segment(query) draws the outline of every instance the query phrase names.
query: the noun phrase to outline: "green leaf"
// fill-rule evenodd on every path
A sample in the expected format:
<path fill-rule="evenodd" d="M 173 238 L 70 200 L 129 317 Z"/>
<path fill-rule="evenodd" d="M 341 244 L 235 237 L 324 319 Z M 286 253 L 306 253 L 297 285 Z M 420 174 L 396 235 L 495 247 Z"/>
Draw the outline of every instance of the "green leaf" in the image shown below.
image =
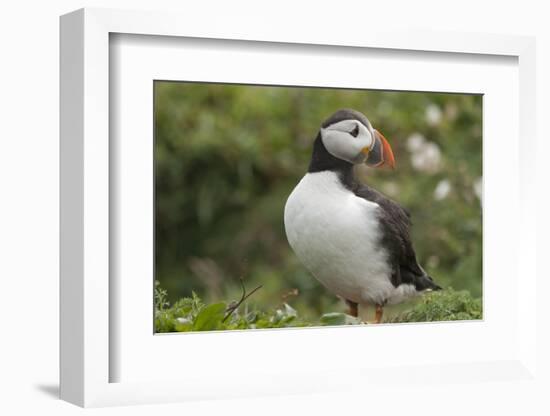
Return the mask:
<path fill-rule="evenodd" d="M 297 311 L 288 304 L 286 303 L 284 303 L 285 313 L 288 316 L 293 317 L 297 317 Z"/>
<path fill-rule="evenodd" d="M 219 329 L 222 325 L 222 321 L 224 317 L 226 309 L 226 304 L 222 302 L 209 305 L 203 308 L 198 314 L 196 318 L 193 326 L 193 330 L 198 331 L 205 331 Z"/>

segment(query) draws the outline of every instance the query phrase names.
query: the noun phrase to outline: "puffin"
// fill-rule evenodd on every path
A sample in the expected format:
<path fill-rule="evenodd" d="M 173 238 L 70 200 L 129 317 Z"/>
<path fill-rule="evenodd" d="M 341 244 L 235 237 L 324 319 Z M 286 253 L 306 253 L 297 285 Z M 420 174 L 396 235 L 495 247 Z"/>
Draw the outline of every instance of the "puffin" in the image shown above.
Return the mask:
<path fill-rule="evenodd" d="M 372 167 L 388 166 L 395 169 L 395 158 L 388 140 L 373 127 L 365 115 L 353 109 L 341 109 L 330 116 L 322 123 L 313 144 L 311 159 L 307 172 L 290 194 L 284 207 L 284 227 L 289 244 L 300 261 L 325 288 L 345 301 L 349 308 L 349 315 L 357 317 L 362 323 L 381 323 L 384 306 L 399 303 L 428 291 L 441 289 L 418 263 L 410 236 L 411 222 L 410 213 L 396 202 L 356 178 L 353 166 L 363 164 Z M 367 315 L 373 306 L 375 310 L 373 322 L 367 321 Z"/>

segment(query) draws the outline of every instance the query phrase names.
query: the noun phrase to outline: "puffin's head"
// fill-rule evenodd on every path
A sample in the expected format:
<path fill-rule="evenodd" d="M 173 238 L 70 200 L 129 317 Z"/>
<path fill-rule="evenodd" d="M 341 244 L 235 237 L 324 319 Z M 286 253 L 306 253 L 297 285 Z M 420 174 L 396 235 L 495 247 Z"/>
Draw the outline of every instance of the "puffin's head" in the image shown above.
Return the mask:
<path fill-rule="evenodd" d="M 391 148 L 384 136 L 372 127 L 368 119 L 360 112 L 350 109 L 342 109 L 330 116 L 321 126 L 320 134 L 322 142 L 327 151 L 335 157 L 344 160 L 353 164 L 358 164 L 365 163 L 369 166 L 376 167 L 386 164 L 394 169 L 395 163 L 394 155 Z"/>

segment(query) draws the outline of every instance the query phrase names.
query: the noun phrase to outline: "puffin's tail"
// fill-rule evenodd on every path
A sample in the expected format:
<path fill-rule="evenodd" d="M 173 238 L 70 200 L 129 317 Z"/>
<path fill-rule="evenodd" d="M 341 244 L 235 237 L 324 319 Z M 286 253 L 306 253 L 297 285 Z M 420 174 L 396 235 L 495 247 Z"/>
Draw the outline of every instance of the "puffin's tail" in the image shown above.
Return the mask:
<path fill-rule="evenodd" d="M 416 277 L 415 286 L 417 291 L 434 290 L 434 291 L 438 290 L 442 290 L 442 287 L 437 284 L 433 281 L 432 277 L 426 274 L 425 275 Z"/>
<path fill-rule="evenodd" d="M 422 292 L 428 290 L 436 291 L 437 290 L 442 290 L 442 287 L 435 283 L 431 276 L 429 276 L 421 266 L 418 266 L 418 270 L 414 271 L 414 272 L 407 268 L 401 268 L 401 274 L 402 282 L 414 285 L 417 292 Z"/>

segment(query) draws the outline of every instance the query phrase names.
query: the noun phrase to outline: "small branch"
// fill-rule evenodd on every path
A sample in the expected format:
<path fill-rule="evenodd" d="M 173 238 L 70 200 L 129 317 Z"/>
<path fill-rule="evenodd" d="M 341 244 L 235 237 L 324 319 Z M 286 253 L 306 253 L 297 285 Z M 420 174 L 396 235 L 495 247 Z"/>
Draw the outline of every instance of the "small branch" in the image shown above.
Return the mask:
<path fill-rule="evenodd" d="M 247 295 L 243 279 L 240 279 L 240 280 L 242 291 L 241 299 L 236 303 L 232 305 L 228 306 L 226 314 L 222 320 L 222 322 L 225 322 L 231 315 L 235 310 L 237 310 L 242 303 L 253 294 L 263 286 L 261 285 L 260 285 L 255 288 L 250 292 Z"/>

